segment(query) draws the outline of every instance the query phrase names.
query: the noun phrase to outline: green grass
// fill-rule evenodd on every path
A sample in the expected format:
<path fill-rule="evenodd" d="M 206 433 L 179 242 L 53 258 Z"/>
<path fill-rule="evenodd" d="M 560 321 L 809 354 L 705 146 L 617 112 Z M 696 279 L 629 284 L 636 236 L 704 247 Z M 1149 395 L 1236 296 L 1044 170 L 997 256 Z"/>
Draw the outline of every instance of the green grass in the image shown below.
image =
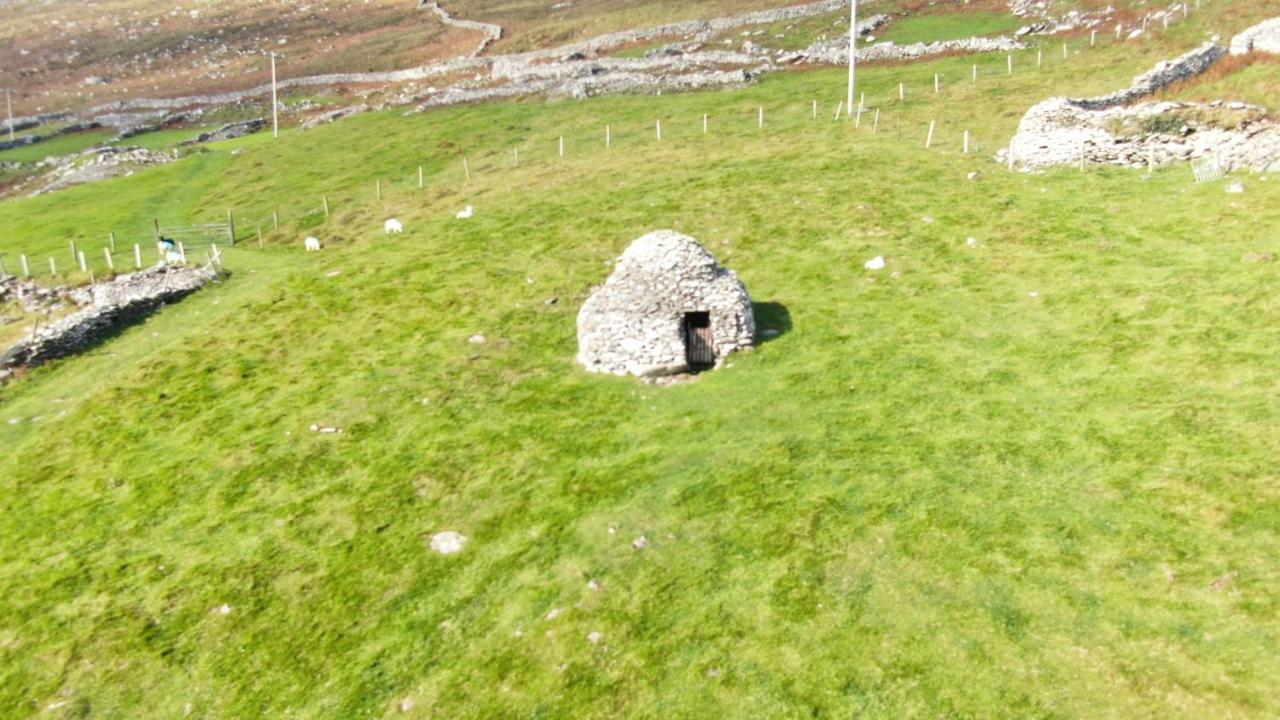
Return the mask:
<path fill-rule="evenodd" d="M 104 142 L 113 137 L 113 132 L 106 130 L 93 130 L 58 136 L 34 144 L 0 151 L 0 161 L 37 162 L 51 156 L 59 156 L 77 153 Z"/>
<path fill-rule="evenodd" d="M 234 207 L 246 235 L 280 209 L 282 230 L 227 254 L 232 276 L 93 351 L 0 388 L 0 714 L 96 717 L 1028 717 L 1274 717 L 1278 649 L 1275 348 L 1280 339 L 1273 265 L 1242 263 L 1245 252 L 1277 252 L 1280 183 L 1247 176 L 1244 196 L 1191 182 L 1189 169 L 1008 174 L 989 159 L 1037 98 L 1109 91 L 1179 47 L 1150 44 L 1090 52 L 1006 79 L 1003 55 L 981 58 L 990 81 L 967 85 L 968 57 L 861 72 L 869 104 L 886 108 L 878 136 L 828 119 L 844 84 L 839 69 L 771 78 L 744 91 L 459 107 L 418 116 L 373 113 L 273 141 L 264 133 L 128 178 L 0 205 L 0 248 L 61 252 L 70 233 L 146 227 L 153 215 L 212 220 Z M 576 310 L 630 239 L 665 226 L 697 236 L 747 282 L 764 325 L 787 332 L 692 384 L 666 389 L 584 373 L 574 365 Z M 443 559 L 425 550 L 430 534 L 449 528 L 472 538 L 463 555 Z M 394 214 L 409 232 L 389 241 L 379 229 Z M 319 256 L 300 252 L 304 231 L 327 242 Z M 981 152 L 962 157 L 958 135 L 972 129 Z M 929 119 L 940 121 L 934 150 L 922 148 Z M 913 89 L 905 108 L 892 103 L 900 79 Z M 882 253 L 887 271 L 869 275 L 861 263 Z M 310 433 L 312 423 L 343 427 L 339 436 Z M 334 205 L 327 224 L 317 209 L 324 192 Z M 933 98 L 932 74 L 955 79 Z M 471 222 L 452 219 L 466 203 L 478 209 Z M 429 189 L 416 190 L 416 166 L 425 165 Z"/>
<path fill-rule="evenodd" d="M 884 32 L 876 34 L 876 39 L 890 41 L 900 44 L 947 41 L 1010 32 L 1024 24 L 1022 19 L 1007 13 L 970 13 L 947 12 L 933 15 L 917 15 L 892 22 Z"/>
<path fill-rule="evenodd" d="M 217 128 L 211 127 L 196 127 L 194 128 L 181 128 L 149 132 L 127 138 L 116 144 L 123 146 L 133 146 L 142 147 L 153 151 L 166 150 L 176 147 L 187 141 L 194 139 L 204 132 L 208 132 Z"/>

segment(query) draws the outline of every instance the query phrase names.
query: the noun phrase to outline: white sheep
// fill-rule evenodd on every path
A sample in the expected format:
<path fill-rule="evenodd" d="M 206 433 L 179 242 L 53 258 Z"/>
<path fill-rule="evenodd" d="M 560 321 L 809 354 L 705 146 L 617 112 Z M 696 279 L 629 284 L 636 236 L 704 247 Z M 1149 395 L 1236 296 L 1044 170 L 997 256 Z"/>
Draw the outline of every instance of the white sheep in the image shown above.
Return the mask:
<path fill-rule="evenodd" d="M 883 269 L 886 267 L 886 260 L 881 256 L 877 256 L 864 264 L 865 269 L 871 271 L 875 271 Z"/>
<path fill-rule="evenodd" d="M 393 234 L 399 234 L 403 232 L 403 224 L 397 219 L 393 218 L 386 221 L 384 228 L 387 235 Z"/>
<path fill-rule="evenodd" d="M 321 250 L 321 243 L 316 237 L 307 237 L 304 242 L 306 251 L 309 252 L 317 252 Z"/>
<path fill-rule="evenodd" d="M 457 213 L 456 216 L 457 219 L 467 219 L 471 218 L 474 214 L 474 209 L 472 206 L 468 205 L 465 209 Z"/>

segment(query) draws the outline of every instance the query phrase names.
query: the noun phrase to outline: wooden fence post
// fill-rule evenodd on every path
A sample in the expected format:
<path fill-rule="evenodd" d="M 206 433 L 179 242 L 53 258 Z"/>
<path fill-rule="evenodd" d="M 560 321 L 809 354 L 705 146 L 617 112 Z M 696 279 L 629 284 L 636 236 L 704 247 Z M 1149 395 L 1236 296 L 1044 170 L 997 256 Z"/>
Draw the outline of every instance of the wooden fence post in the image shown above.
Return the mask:
<path fill-rule="evenodd" d="M 1008 75 L 1013 76 L 1013 61 L 1012 54 L 1008 54 L 1007 59 Z"/>
<path fill-rule="evenodd" d="M 114 264 L 112 254 L 109 248 L 104 248 L 104 255 L 106 259 L 109 270 L 113 272 L 115 271 Z"/>
<path fill-rule="evenodd" d="M 611 125 L 606 124 L 606 149 L 611 149 L 612 142 L 611 131 Z"/>
<path fill-rule="evenodd" d="M 932 143 L 934 134 L 936 121 L 931 119 L 926 140 L 926 149 L 931 148 Z"/>
<path fill-rule="evenodd" d="M 878 133 L 878 127 L 880 119 L 880 108 L 877 108 L 875 114 L 873 125 L 873 135 Z"/>
<path fill-rule="evenodd" d="M 70 243 L 71 260 L 73 264 L 77 261 L 79 251 L 76 243 L 73 239 Z"/>
<path fill-rule="evenodd" d="M 816 99 L 812 101 L 812 116 L 813 120 L 817 120 L 818 103 Z"/>
<path fill-rule="evenodd" d="M 135 243 L 134 248 L 134 256 L 135 268 L 142 268 L 142 261 L 141 248 L 140 244 Z"/>
<path fill-rule="evenodd" d="M 177 245 L 182 263 L 187 263 L 187 258 L 184 245 L 182 241 L 178 241 Z"/>
<path fill-rule="evenodd" d="M 976 84 L 978 77 L 978 66 L 975 62 L 972 67 L 972 83 Z"/>
<path fill-rule="evenodd" d="M 967 155 L 970 151 L 970 131 L 965 129 L 963 137 L 963 154 Z"/>
<path fill-rule="evenodd" d="M 905 87 L 903 82 L 899 82 L 899 96 L 900 102 L 905 102 Z"/>
<path fill-rule="evenodd" d="M 655 127 L 656 127 L 656 136 L 658 141 L 662 141 L 662 136 L 661 119 L 657 119 Z"/>
<path fill-rule="evenodd" d="M 764 129 L 764 111 L 762 105 L 758 109 L 758 129 Z"/>
<path fill-rule="evenodd" d="M 88 271 L 86 259 L 83 251 L 77 251 L 77 259 L 81 272 L 86 272 Z"/>
<path fill-rule="evenodd" d="M 159 224 L 157 219 L 153 219 L 154 234 L 154 238 L 157 243 L 159 243 L 161 237 Z"/>
<path fill-rule="evenodd" d="M 233 211 L 228 210 L 227 217 L 228 215 L 228 221 L 229 241 L 232 246 L 234 246 L 236 239 L 236 231 L 235 220 Z"/>
<path fill-rule="evenodd" d="M 469 168 L 469 164 L 468 159 L 464 157 L 463 161 L 464 169 L 465 176 L 467 181 L 471 181 L 471 174 Z"/>
<path fill-rule="evenodd" d="M 559 157 L 563 158 L 565 154 L 564 138 L 561 135 L 559 138 Z"/>
<path fill-rule="evenodd" d="M 940 81 L 939 74 L 935 73 L 934 78 L 935 95 L 939 94 L 940 90 Z"/>
<path fill-rule="evenodd" d="M 860 129 L 861 116 L 863 112 L 863 109 L 860 105 L 855 115 L 855 129 Z"/>
<path fill-rule="evenodd" d="M 257 238 L 259 250 L 263 248 L 263 235 L 261 227 L 257 227 Z"/>
<path fill-rule="evenodd" d="M 322 195 L 323 207 L 325 217 L 327 220 L 330 216 L 330 207 L 328 199 L 327 195 Z"/>
<path fill-rule="evenodd" d="M 109 238 L 111 250 L 114 254 L 117 250 L 116 236 L 114 231 L 109 231 Z"/>
<path fill-rule="evenodd" d="M 382 188 L 380 179 L 375 180 L 375 186 L 376 200 L 381 202 L 382 198 Z"/>
<path fill-rule="evenodd" d="M 707 134 L 709 130 L 709 117 L 706 113 L 703 116 L 703 135 Z"/>
<path fill-rule="evenodd" d="M 58 275 L 57 270 L 56 262 L 54 258 L 50 255 L 49 260 L 50 271 L 52 275 L 56 276 Z"/>
<path fill-rule="evenodd" d="M 279 217 L 278 210 L 273 211 L 273 230 L 278 230 L 279 224 Z"/>
<path fill-rule="evenodd" d="M 418 165 L 418 185 L 419 189 L 424 189 L 424 169 L 422 165 Z"/>
<path fill-rule="evenodd" d="M 25 254 L 20 254 L 19 258 L 21 266 L 23 271 L 24 277 L 30 278 L 31 274 L 27 257 Z"/>

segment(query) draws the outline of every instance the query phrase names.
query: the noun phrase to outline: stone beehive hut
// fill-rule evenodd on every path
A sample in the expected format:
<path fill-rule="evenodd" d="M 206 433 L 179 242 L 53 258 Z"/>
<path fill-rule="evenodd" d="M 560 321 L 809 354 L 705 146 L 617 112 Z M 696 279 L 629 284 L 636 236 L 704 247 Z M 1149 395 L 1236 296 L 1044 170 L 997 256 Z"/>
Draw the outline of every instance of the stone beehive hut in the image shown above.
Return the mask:
<path fill-rule="evenodd" d="M 618 260 L 614 273 L 589 298 L 578 315 L 579 363 L 592 372 L 654 377 L 716 367 L 730 353 L 753 346 L 755 325 L 751 299 L 736 273 L 720 266 L 716 258 L 694 239 L 671 231 L 658 231 L 636 240 Z"/>

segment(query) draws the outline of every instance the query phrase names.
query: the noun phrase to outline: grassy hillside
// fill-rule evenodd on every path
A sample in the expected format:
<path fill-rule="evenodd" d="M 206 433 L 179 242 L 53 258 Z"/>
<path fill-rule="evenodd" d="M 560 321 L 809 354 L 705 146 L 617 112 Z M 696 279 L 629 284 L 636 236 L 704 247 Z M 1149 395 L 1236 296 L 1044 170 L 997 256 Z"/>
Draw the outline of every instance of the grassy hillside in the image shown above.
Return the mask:
<path fill-rule="evenodd" d="M 0 249 L 63 253 L 70 238 L 145 236 L 153 217 L 208 221 L 236 209 L 245 237 L 281 210 L 282 228 L 226 254 L 231 276 L 87 355 L 42 369 L 0 391 L 0 715 L 78 717 L 1266 717 L 1278 714 L 1277 457 L 1274 351 L 1280 336 L 1273 264 L 1243 262 L 1246 253 L 1279 253 L 1280 181 L 1247 175 L 1243 196 L 1191 182 L 1190 169 L 1009 174 L 989 159 L 1029 104 L 1049 94 L 1106 92 L 1219 26 L 1216 7 L 1167 38 L 1053 57 L 1038 73 L 1031 52 L 1003 77 L 1004 57 L 982 57 L 982 81 L 970 86 L 967 57 L 862 72 L 869 105 L 883 107 L 879 133 L 830 120 L 844 83 L 838 70 L 779 76 L 742 91 L 552 103 L 534 100 L 412 115 L 376 113 L 280 139 L 259 135 L 132 177 L 0 205 Z M 576 309 L 630 240 L 664 226 L 694 234 L 743 276 L 763 325 L 782 335 L 691 384 L 666 389 L 586 374 L 574 365 Z M 462 555 L 434 556 L 426 541 L 442 529 L 470 536 Z M 389 215 L 404 219 L 408 233 L 389 240 L 379 230 Z M 325 253 L 301 252 L 306 231 L 326 241 Z M 968 128 L 979 152 L 960 155 L 960 133 Z M 883 253 L 886 271 L 867 274 L 861 263 Z M 939 122 L 934 149 L 923 148 L 929 119 Z M 452 213 L 470 203 L 477 217 L 462 223 Z M 905 106 L 895 104 L 899 80 L 911 89 Z"/>

